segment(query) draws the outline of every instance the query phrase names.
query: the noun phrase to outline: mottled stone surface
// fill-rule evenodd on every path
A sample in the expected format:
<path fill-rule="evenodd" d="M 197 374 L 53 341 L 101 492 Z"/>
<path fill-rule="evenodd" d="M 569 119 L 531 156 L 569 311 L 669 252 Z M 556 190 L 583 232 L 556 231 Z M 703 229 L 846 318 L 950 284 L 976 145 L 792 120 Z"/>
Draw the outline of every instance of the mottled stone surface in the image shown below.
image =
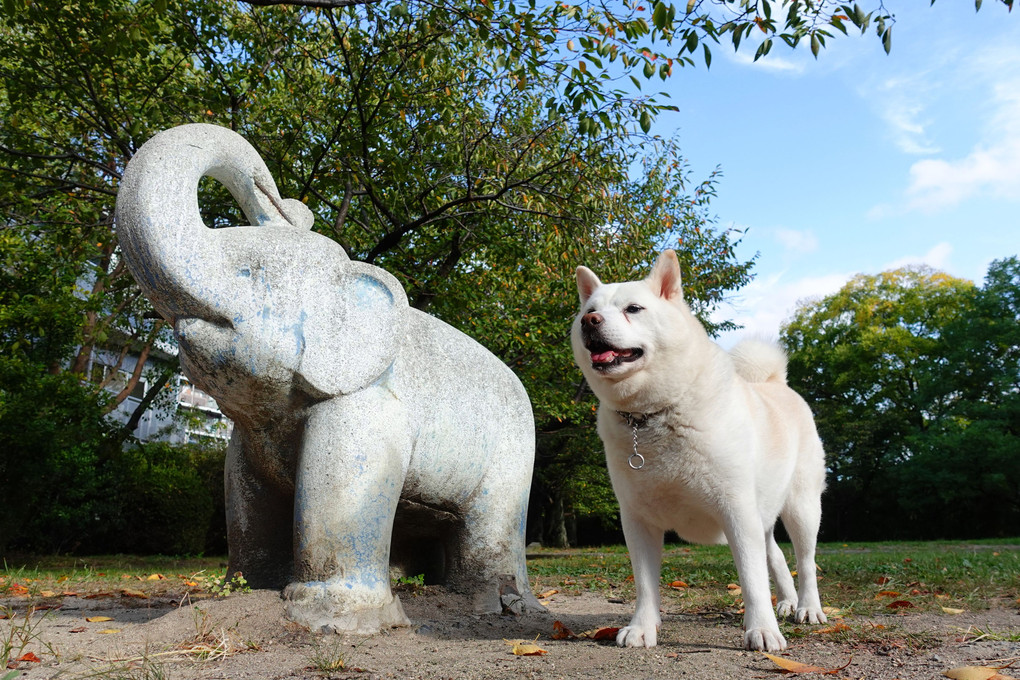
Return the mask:
<path fill-rule="evenodd" d="M 476 342 L 444 323 L 409 307 L 402 286 L 385 270 L 350 260 L 338 243 L 311 231 L 312 213 L 299 201 L 282 199 L 260 156 L 243 138 L 224 128 L 196 123 L 162 132 L 143 146 L 127 166 L 117 199 L 116 226 L 126 263 L 155 308 L 174 325 L 185 375 L 212 396 L 236 423 L 225 470 L 231 573 L 241 570 L 252 587 L 283 587 L 289 617 L 314 629 L 367 632 L 408 622 L 388 580 L 391 558 L 408 572 L 471 593 L 478 610 L 497 611 L 517 591 L 527 606 L 539 607 L 528 587 L 524 553 L 525 520 L 534 456 L 534 429 L 529 399 L 513 372 Z M 213 176 L 228 188 L 253 226 L 208 229 L 198 211 L 197 188 L 202 176 Z"/>

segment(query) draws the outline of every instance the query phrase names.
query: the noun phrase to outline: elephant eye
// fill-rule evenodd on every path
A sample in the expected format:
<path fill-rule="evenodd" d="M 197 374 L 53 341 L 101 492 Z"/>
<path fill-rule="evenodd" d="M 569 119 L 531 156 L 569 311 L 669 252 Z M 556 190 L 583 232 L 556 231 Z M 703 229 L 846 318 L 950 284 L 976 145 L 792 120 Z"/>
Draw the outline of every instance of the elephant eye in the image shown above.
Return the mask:
<path fill-rule="evenodd" d="M 624 311 L 628 314 L 637 314 L 645 309 L 639 305 L 635 304 L 630 304 L 632 305 L 627 306 Z"/>

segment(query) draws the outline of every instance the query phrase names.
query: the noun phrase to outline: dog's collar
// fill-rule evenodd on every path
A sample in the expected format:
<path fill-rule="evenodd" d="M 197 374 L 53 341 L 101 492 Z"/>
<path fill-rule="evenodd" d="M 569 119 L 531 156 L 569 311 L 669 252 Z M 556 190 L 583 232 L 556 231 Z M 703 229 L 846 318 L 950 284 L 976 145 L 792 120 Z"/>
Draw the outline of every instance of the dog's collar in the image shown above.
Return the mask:
<path fill-rule="evenodd" d="M 662 409 L 656 412 L 646 413 L 616 411 L 617 414 L 631 427 L 636 429 L 646 424 L 647 421 L 665 412 L 666 409 Z"/>
<path fill-rule="evenodd" d="M 644 457 L 638 450 L 638 429 L 646 424 L 648 420 L 663 413 L 667 409 L 663 409 L 659 411 L 650 413 L 641 413 L 618 411 L 615 412 L 631 427 L 633 448 L 632 452 L 628 458 L 628 465 L 635 470 L 639 470 L 644 467 L 645 461 Z"/>

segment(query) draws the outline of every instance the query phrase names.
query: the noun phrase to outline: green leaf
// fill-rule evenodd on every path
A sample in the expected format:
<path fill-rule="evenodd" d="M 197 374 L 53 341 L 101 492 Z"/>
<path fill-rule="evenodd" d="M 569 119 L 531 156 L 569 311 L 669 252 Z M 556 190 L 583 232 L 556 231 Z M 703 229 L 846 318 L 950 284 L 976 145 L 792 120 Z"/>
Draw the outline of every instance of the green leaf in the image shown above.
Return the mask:
<path fill-rule="evenodd" d="M 647 110 L 644 110 L 641 115 L 640 120 L 640 124 L 641 128 L 644 133 L 647 133 L 651 130 L 652 120 L 651 116 Z"/>
<path fill-rule="evenodd" d="M 654 63 L 650 60 L 646 60 L 643 71 L 646 78 L 650 78 L 654 75 L 655 71 L 655 67 Z"/>
<path fill-rule="evenodd" d="M 811 51 L 814 57 L 817 58 L 821 47 L 821 42 L 816 32 L 811 34 L 810 47 Z"/>
<path fill-rule="evenodd" d="M 667 21 L 668 9 L 665 3 L 660 0 L 656 3 L 653 11 L 652 20 L 653 24 L 657 29 L 662 30 L 666 29 Z"/>

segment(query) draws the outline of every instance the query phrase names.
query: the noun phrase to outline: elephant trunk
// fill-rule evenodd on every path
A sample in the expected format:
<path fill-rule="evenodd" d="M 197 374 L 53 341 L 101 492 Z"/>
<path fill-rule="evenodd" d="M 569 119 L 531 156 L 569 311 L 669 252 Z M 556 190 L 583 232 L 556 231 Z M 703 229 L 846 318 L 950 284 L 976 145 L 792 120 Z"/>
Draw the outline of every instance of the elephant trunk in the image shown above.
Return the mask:
<path fill-rule="evenodd" d="M 247 219 L 255 226 L 289 226 L 299 229 L 310 229 L 314 216 L 300 201 L 281 199 L 272 177 L 258 153 L 241 136 L 225 128 L 206 124 L 189 124 L 161 132 L 144 144 L 129 162 L 119 186 L 115 217 L 117 234 L 127 266 L 158 312 L 175 324 L 179 317 L 196 317 L 214 321 L 225 318 L 218 300 L 229 294 L 214 285 L 230 262 L 228 234 L 206 227 L 199 210 L 198 188 L 201 177 L 210 176 L 224 184 L 240 205 Z"/>

